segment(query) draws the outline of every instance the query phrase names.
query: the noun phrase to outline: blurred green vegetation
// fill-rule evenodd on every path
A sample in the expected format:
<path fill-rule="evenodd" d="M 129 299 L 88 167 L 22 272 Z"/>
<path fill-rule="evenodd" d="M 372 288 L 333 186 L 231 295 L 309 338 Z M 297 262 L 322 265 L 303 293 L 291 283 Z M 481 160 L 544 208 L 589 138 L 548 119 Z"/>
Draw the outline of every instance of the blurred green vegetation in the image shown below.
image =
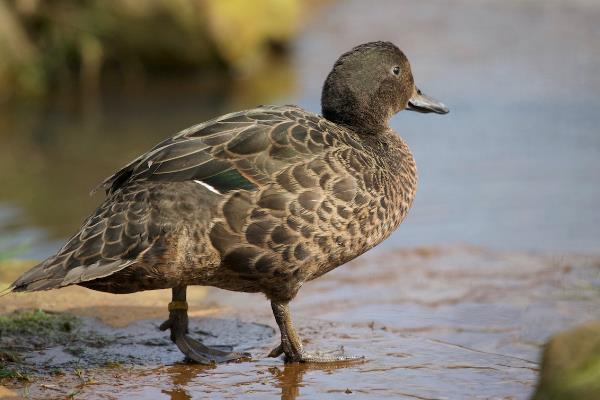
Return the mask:
<path fill-rule="evenodd" d="M 113 74 L 126 81 L 138 81 L 152 75 L 188 71 L 228 71 L 237 74 L 251 74 L 262 67 L 273 55 L 284 51 L 299 29 L 303 3 L 299 0 L 79 0 L 2 0 L 0 4 L 0 103 L 15 98 L 38 96 L 45 94 L 56 88 L 79 87 L 86 96 L 97 91 L 105 74 Z"/>
<path fill-rule="evenodd" d="M 554 336 L 545 346 L 538 386 L 532 400 L 600 400 L 600 321 L 596 321 Z"/>
<path fill-rule="evenodd" d="M 304 19 L 317 8 L 314 3 L 295 0 L 79 0 L 0 0 L 0 249 L 26 241 L 34 246 L 40 235 L 61 241 L 76 230 L 84 217 L 98 205 L 101 196 L 88 197 L 89 190 L 123 164 L 179 130 L 224 113 L 280 100 L 295 88 L 295 72 L 286 51 Z"/>
<path fill-rule="evenodd" d="M 0 237 L 0 267 L 4 261 L 12 259 L 18 256 L 28 249 L 29 245 L 26 243 L 20 243 L 16 246 L 5 245 L 3 238 Z"/>

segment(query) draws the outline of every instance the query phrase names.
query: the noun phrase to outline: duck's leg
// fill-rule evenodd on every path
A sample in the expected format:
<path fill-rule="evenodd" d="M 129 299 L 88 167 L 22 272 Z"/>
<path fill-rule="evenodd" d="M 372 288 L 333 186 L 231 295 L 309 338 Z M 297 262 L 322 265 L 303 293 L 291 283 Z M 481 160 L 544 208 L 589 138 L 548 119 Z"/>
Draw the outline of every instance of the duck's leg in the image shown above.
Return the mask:
<path fill-rule="evenodd" d="M 202 364 L 211 364 L 248 359 L 252 356 L 248 353 L 228 352 L 205 346 L 199 341 L 193 339 L 188 336 L 188 322 L 186 294 L 187 286 L 179 286 L 172 289 L 172 300 L 169 306 L 169 319 L 160 325 L 160 330 L 170 329 L 170 335 L 171 339 L 185 356 L 192 361 Z"/>
<path fill-rule="evenodd" d="M 301 341 L 293 326 L 287 302 L 280 302 L 272 301 L 271 304 L 275 319 L 280 329 L 281 335 L 281 344 L 271 351 L 268 356 L 275 357 L 285 354 L 285 362 L 292 362 L 327 363 L 332 363 L 354 361 L 358 361 L 364 359 L 364 357 L 345 356 L 341 354 L 311 353 L 307 352 L 303 349 Z"/>

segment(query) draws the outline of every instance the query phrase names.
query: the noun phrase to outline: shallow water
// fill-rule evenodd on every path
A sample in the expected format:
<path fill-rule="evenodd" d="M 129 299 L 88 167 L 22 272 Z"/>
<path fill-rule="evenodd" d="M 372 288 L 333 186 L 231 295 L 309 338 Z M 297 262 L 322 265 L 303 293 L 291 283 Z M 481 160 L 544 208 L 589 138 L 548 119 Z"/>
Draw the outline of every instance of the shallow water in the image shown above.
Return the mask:
<path fill-rule="evenodd" d="M 268 351 L 277 344 L 279 337 L 266 300 L 260 295 L 239 294 L 218 290 L 193 289 L 190 296 L 191 334 L 211 345 L 220 344 L 253 353 L 253 361 L 208 367 L 183 364 L 183 357 L 158 326 L 167 314 L 168 290 L 117 296 L 97 293 L 80 287 L 50 292 L 9 296 L 0 303 L 0 313 L 27 307 L 43 307 L 85 316 L 85 338 L 104 338 L 82 343 L 75 342 L 45 350 L 26 353 L 20 367 L 33 372 L 32 383 L 8 385 L 17 393 L 27 392 L 34 398 L 51 398 L 76 393 L 75 398 L 96 399 L 128 398 L 147 399 L 254 398 L 261 399 L 367 398 L 430 399 L 527 399 L 535 385 L 540 347 L 553 333 L 599 317 L 600 257 L 555 257 L 516 253 L 499 253 L 471 247 L 426 248 L 367 255 L 304 287 L 292 306 L 293 319 L 308 350 L 337 350 L 341 345 L 347 354 L 367 356 L 364 362 L 347 365 L 284 365 L 281 360 L 265 358 Z"/>
<path fill-rule="evenodd" d="M 464 1 L 378 2 L 376 7 L 359 0 L 334 2 L 323 8 L 308 22 L 290 61 L 275 63 L 254 78 L 229 81 L 206 76 L 128 87 L 107 88 L 102 99 L 82 104 L 69 97 L 54 99 L 47 104 L 2 108 L 0 118 L 0 247 L 9 248 L 24 243 L 28 245 L 27 257 L 43 258 L 54 251 L 100 201 L 100 196 L 89 198 L 87 193 L 98 181 L 166 136 L 212 116 L 264 103 L 297 103 L 318 112 L 321 83 L 336 57 L 357 43 L 378 39 L 392 40 L 404 49 L 411 60 L 417 83 L 426 92 L 448 103 L 452 113 L 443 117 L 404 112 L 393 119 L 393 127 L 407 139 L 415 155 L 421 177 L 415 206 L 400 230 L 385 244 L 389 247 L 465 242 L 501 249 L 598 252 L 600 241 L 600 132 L 600 79 L 597 72 L 600 68 L 600 4 L 589 1 Z"/>

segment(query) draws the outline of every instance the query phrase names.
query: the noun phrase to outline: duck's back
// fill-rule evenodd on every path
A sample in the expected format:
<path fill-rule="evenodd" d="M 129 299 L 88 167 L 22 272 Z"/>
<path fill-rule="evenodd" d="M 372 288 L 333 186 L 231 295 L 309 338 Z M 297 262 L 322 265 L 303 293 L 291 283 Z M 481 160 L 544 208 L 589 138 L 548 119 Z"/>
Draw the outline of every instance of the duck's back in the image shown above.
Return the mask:
<path fill-rule="evenodd" d="M 304 281 L 318 276 L 371 248 L 392 232 L 405 216 L 414 196 L 415 182 L 414 163 L 406 145 L 392 131 L 375 136 L 364 136 L 296 107 L 267 106 L 226 115 L 190 128 L 161 143 L 120 170 L 102 183 L 108 194 L 106 201 L 59 253 L 32 271 L 38 287 L 51 288 L 40 283 L 44 279 L 52 279 L 52 287 L 75 283 L 106 291 L 131 291 L 170 286 L 177 280 L 238 290 L 266 292 L 270 297 L 292 296 Z M 116 225 L 112 221 L 119 212 L 138 228 L 131 238 L 125 224 L 116 236 L 106 233 Z M 28 281 L 24 279 L 14 285 L 27 290 Z M 73 277 L 77 269 L 86 272 L 85 276 Z"/>

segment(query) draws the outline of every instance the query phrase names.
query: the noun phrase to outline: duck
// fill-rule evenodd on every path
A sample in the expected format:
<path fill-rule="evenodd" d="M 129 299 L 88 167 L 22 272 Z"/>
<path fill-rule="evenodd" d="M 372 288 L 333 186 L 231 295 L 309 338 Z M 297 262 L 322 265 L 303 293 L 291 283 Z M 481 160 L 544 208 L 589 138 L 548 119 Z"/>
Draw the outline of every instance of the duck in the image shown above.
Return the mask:
<path fill-rule="evenodd" d="M 160 326 L 191 363 L 210 364 L 250 359 L 251 354 L 218 347 L 209 347 L 188 335 L 187 286 L 210 286 L 237 292 L 263 293 L 269 301 L 281 336 L 280 343 L 267 355 L 289 362 L 329 363 L 349 360 L 353 357 L 305 350 L 291 318 L 289 305 L 305 282 L 311 281 L 361 255 L 387 238 L 404 220 L 414 200 L 417 186 L 416 164 L 407 144 L 389 125 L 390 118 L 402 110 L 442 114 L 449 113 L 446 105 L 422 93 L 416 86 L 407 56 L 392 42 L 378 41 L 360 44 L 338 58 L 325 80 L 321 95 L 321 116 L 293 105 L 267 105 L 224 115 L 188 128 L 164 140 L 117 171 L 98 186 L 106 191 L 105 199 L 58 252 L 24 273 L 8 289 L 13 292 L 31 292 L 77 285 L 99 291 L 118 294 L 158 289 L 172 289 L 168 319 Z"/>

